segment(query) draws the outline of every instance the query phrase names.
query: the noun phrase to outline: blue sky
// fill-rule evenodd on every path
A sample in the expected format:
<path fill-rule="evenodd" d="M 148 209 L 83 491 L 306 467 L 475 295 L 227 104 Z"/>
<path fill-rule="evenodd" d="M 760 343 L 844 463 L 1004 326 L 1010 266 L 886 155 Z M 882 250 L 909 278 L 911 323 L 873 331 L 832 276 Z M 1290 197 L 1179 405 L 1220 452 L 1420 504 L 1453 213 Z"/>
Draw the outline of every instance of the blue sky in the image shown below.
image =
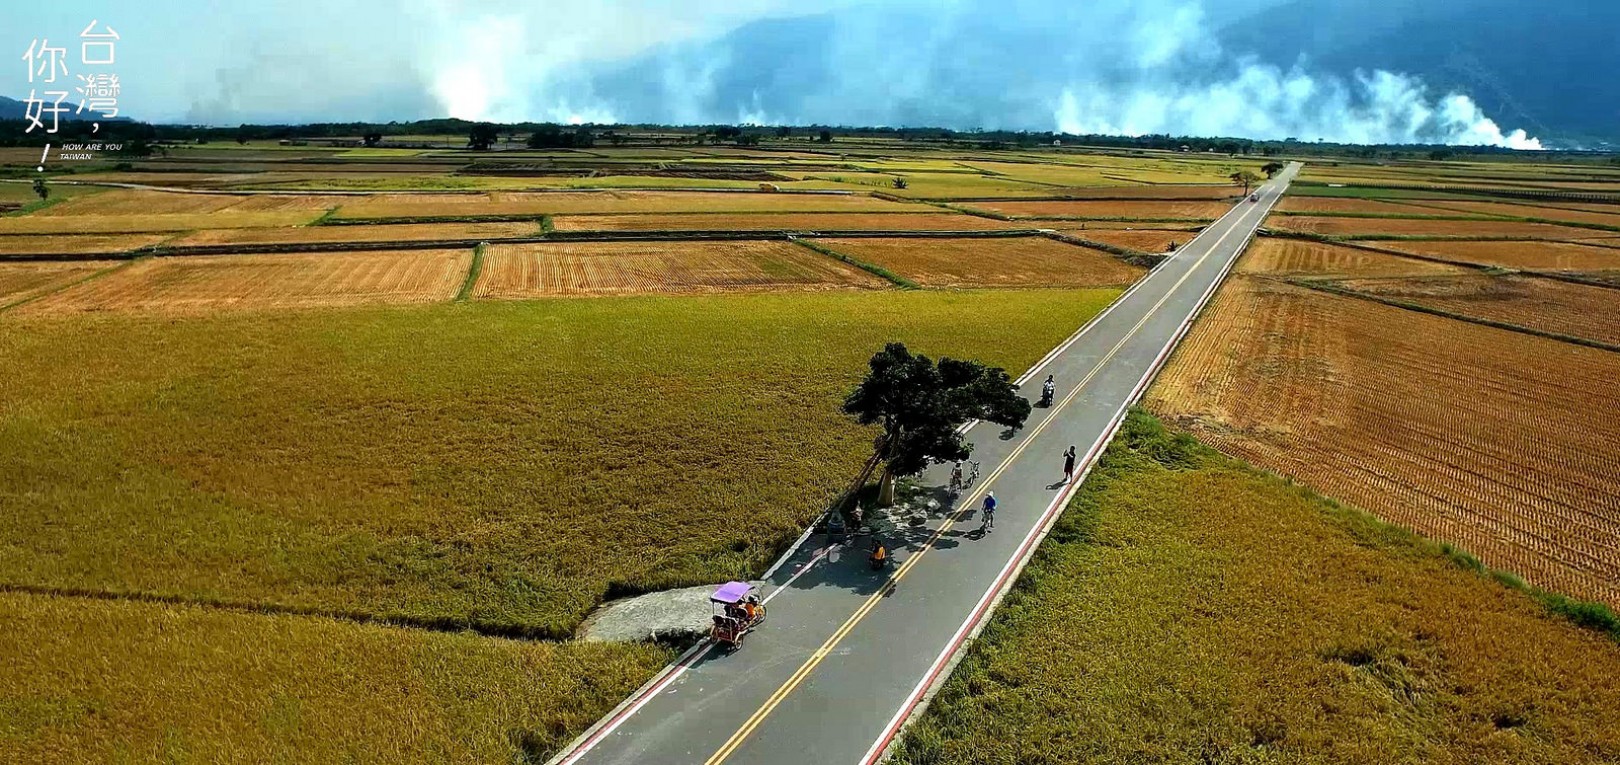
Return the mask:
<path fill-rule="evenodd" d="M 1497 126 L 1472 101 L 1426 91 L 1422 83 L 1397 72 L 1320 73 L 1303 64 L 1267 64 L 1217 43 L 1219 27 L 1280 0 L 557 0 L 532 4 L 511 0 L 284 0 L 261 2 L 56 0 L 5 4 L 0 15 L 1 94 L 21 98 L 29 88 L 23 54 L 38 37 L 69 49 L 69 69 L 75 68 L 80 30 L 93 19 L 118 31 L 122 113 L 151 121 L 205 123 L 405 120 L 444 116 L 502 121 L 850 124 L 916 125 L 1121 133 L 1159 132 L 1362 141 L 1530 142 Z"/>

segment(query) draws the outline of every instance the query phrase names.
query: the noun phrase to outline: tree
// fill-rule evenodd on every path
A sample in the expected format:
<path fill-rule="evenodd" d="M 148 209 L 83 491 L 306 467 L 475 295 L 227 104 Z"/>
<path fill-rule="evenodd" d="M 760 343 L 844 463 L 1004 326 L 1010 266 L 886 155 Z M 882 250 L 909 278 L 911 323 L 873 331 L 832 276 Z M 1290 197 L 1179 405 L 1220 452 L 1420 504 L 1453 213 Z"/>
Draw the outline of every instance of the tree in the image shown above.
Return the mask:
<path fill-rule="evenodd" d="M 1262 166 L 1261 171 L 1269 178 L 1274 177 L 1276 173 L 1286 168 L 1281 162 L 1272 161 Z"/>
<path fill-rule="evenodd" d="M 957 428 L 974 418 L 1016 429 L 1022 426 L 1032 409 L 1029 401 L 1021 397 L 1005 371 L 969 361 L 941 358 L 937 365 L 925 355 L 912 355 L 902 343 L 891 343 L 871 358 L 868 377 L 847 397 L 842 410 L 864 425 L 881 424 L 884 433 L 877 446 L 877 455 L 884 463 L 879 502 L 892 505 L 894 478 L 919 473 L 931 463 L 966 459 L 971 452 Z"/>
<path fill-rule="evenodd" d="M 47 186 L 44 178 L 36 178 L 33 183 L 33 190 L 39 197 L 43 201 L 49 197 L 50 191 Z"/>
<path fill-rule="evenodd" d="M 775 135 L 779 138 L 786 138 L 792 135 L 792 128 L 789 126 L 781 126 L 776 128 Z"/>
<path fill-rule="evenodd" d="M 902 190 L 907 188 L 908 182 L 904 177 L 897 176 L 892 179 L 893 188 Z"/>
<path fill-rule="evenodd" d="M 1247 196 L 1251 187 L 1261 179 L 1252 171 L 1244 170 L 1242 171 L 1233 173 L 1229 177 L 1235 184 L 1242 185 L 1244 189 L 1244 195 Z"/>
<path fill-rule="evenodd" d="M 490 123 L 476 123 L 470 129 L 469 134 L 468 147 L 475 150 L 488 150 L 495 143 L 499 136 L 498 128 Z"/>
<path fill-rule="evenodd" d="M 369 147 L 375 147 L 384 138 L 380 132 L 371 132 L 364 135 L 362 138 L 364 146 Z"/>
<path fill-rule="evenodd" d="M 824 143 L 830 143 L 832 140 L 832 134 L 830 130 L 819 130 L 817 141 Z"/>

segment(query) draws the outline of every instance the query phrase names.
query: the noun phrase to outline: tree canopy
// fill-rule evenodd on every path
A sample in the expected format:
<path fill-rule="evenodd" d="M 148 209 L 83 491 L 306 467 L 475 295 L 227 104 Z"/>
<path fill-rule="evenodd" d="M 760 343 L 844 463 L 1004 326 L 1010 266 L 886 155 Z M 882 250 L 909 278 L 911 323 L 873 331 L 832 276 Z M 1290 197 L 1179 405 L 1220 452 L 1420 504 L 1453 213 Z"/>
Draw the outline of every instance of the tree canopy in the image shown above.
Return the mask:
<path fill-rule="evenodd" d="M 475 150 L 487 150 L 499 139 L 499 130 L 497 126 L 491 123 L 478 123 L 471 126 L 469 133 L 468 147 Z"/>
<path fill-rule="evenodd" d="M 884 431 L 877 450 L 885 465 L 885 485 L 896 476 L 915 475 L 933 463 L 966 459 L 971 449 L 956 429 L 975 418 L 1012 428 L 1022 427 L 1031 410 L 1031 403 L 1017 394 L 1017 389 L 1003 369 L 984 366 L 977 362 L 941 357 L 937 364 L 925 355 L 913 355 L 902 343 L 891 343 L 871 358 L 869 375 L 846 399 L 842 410 L 864 425 L 880 424 Z"/>

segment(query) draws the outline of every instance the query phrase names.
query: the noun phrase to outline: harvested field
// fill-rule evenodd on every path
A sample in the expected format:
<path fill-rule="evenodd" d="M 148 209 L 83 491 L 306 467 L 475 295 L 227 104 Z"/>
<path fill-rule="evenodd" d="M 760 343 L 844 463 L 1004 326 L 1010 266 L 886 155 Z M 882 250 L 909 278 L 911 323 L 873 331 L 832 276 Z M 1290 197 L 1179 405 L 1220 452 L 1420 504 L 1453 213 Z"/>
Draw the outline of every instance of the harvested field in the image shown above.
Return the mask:
<path fill-rule="evenodd" d="M 670 230 L 737 231 L 843 231 L 866 230 L 889 231 L 968 231 L 1019 228 L 1019 224 L 962 214 L 941 212 L 935 213 L 821 214 L 776 213 L 772 214 L 602 215 L 563 216 L 552 220 L 557 231 L 657 231 Z"/>
<path fill-rule="evenodd" d="M 515 641 L 308 617 L 255 614 L 189 606 L 0 592 L 0 708 L 5 710 L 0 759 L 8 763 L 209 762 L 284 762 L 513 763 L 543 759 L 589 726 L 672 657 L 670 651 L 649 645 Z"/>
<path fill-rule="evenodd" d="M 564 637 L 610 593 L 695 585 L 757 575 L 850 480 L 874 435 L 837 410 L 876 347 L 898 339 L 919 352 L 980 360 L 1019 373 L 1117 297 L 1116 289 L 1089 290 L 841 291 L 590 300 L 475 301 L 465 304 L 217 314 L 175 318 L 163 315 L 12 316 L 0 324 L 0 584 L 166 594 L 186 599 L 391 617 L 414 623 Z"/>
<path fill-rule="evenodd" d="M 1238 198 L 1240 190 L 1232 185 L 1187 185 L 1159 184 L 1158 185 L 1112 186 L 1089 188 L 1067 188 L 1062 191 L 1063 196 L 1080 198 L 1113 199 L 1151 199 L 1170 200 L 1193 199 L 1213 199 L 1234 201 Z"/>
<path fill-rule="evenodd" d="M 1437 237 L 1492 237 L 1538 239 L 1564 239 L 1583 235 L 1587 230 L 1549 224 L 1499 220 L 1444 220 L 1287 216 L 1271 216 L 1265 223 L 1266 227 L 1278 230 L 1320 234 L 1331 236 L 1358 236 L 1375 238 L 1379 235 Z"/>
<path fill-rule="evenodd" d="M 1466 273 L 1468 269 L 1412 258 L 1406 258 L 1339 245 L 1282 238 L 1260 237 L 1253 242 L 1234 267 L 1238 273 L 1284 274 L 1318 276 L 1340 275 L 1349 276 L 1392 276 Z"/>
<path fill-rule="evenodd" d="M 1389 241 L 1376 243 L 1379 248 L 1415 253 L 1457 262 L 1524 270 L 1567 271 L 1584 271 L 1620 269 L 1620 250 L 1571 243 L 1536 241 Z"/>
<path fill-rule="evenodd" d="M 1508 203 L 1433 200 L 1422 202 L 1424 206 L 1431 209 L 1466 214 L 1482 214 L 1524 218 L 1533 218 L 1566 222 L 1581 223 L 1620 228 L 1620 209 L 1611 208 L 1602 212 L 1596 212 Z"/>
<path fill-rule="evenodd" d="M 218 211 L 246 201 L 244 197 L 238 196 L 182 193 L 134 189 L 114 189 L 71 199 L 33 213 L 33 217 L 129 216 L 136 215 L 194 215 Z"/>
<path fill-rule="evenodd" d="M 156 258 L 136 263 L 109 276 L 77 286 L 32 303 L 20 310 L 28 313 L 55 314 L 93 311 L 150 311 L 164 313 L 196 313 L 230 308 L 259 309 L 352 305 L 370 303 L 409 303 L 447 300 L 455 295 L 470 264 L 471 249 L 380 252 L 205 256 Z"/>
<path fill-rule="evenodd" d="M 1620 644 L 1553 614 L 1523 594 L 1452 562 L 1438 546 L 1232 462 L 1134 412 L 1030 564 L 920 719 L 906 730 L 895 765 L 981 765 L 987 763 L 1490 763 L 1494 765 L 1596 764 L 1620 761 Z"/>
<path fill-rule="evenodd" d="M 310 223 L 322 214 L 316 211 L 237 213 L 223 211 L 213 213 L 140 215 L 46 216 L 36 214 L 17 217 L 0 218 L 0 234 L 68 234 L 170 232 L 217 228 L 288 227 Z"/>
<path fill-rule="evenodd" d="M 1062 229 L 1061 233 L 1083 239 L 1137 250 L 1150 253 L 1160 253 L 1168 251 L 1170 244 L 1174 243 L 1180 246 L 1189 243 L 1196 235 L 1197 231 L 1146 229 L 1129 230 L 1089 228 L 1087 229 Z"/>
<path fill-rule="evenodd" d="M 1620 602 L 1620 460 L 1620 354 L 1239 275 L 1226 283 L 1149 393 L 1148 406 L 1229 454 L 1285 475 L 1431 538 L 1451 542 L 1542 587 L 1584 598 Z"/>
<path fill-rule="evenodd" d="M 1534 277 L 1476 273 L 1461 275 L 1408 278 L 1349 279 L 1336 282 L 1336 286 L 1359 293 L 1417 305 L 1463 316 L 1510 324 L 1556 334 L 1581 338 L 1620 347 L 1620 294 L 1612 289 Z"/>
<path fill-rule="evenodd" d="M 699 242 L 565 242 L 541 244 L 504 244 L 488 246 L 474 293 L 477 297 L 526 298 L 545 296 L 715 292 L 857 287 L 877 289 L 891 286 L 889 282 L 838 260 L 786 241 Z"/>
<path fill-rule="evenodd" d="M 874 264 L 929 287 L 1078 286 L 1128 285 L 1146 271 L 1103 252 L 1041 237 L 974 239 L 942 239 L 862 238 L 817 240 L 820 245 L 863 262 Z"/>
<path fill-rule="evenodd" d="M 1409 215 L 1446 215 L 1433 209 L 1412 205 L 1368 199 L 1333 197 L 1289 196 L 1284 197 L 1275 208 L 1277 212 L 1298 213 L 1323 213 Z"/>
<path fill-rule="evenodd" d="M 118 261 L 75 261 L 65 262 L 0 263 L 0 308 L 12 305 L 94 274 L 98 271 L 118 265 Z"/>
<path fill-rule="evenodd" d="M 963 203 L 965 206 L 1014 217 L 1055 217 L 1085 219 L 1167 219 L 1213 221 L 1232 209 L 1232 205 L 1222 202 L 1178 201 L 979 201 Z"/>
<path fill-rule="evenodd" d="M 539 236 L 542 232 L 538 222 L 494 222 L 490 223 L 448 223 L 315 226 L 287 228 L 215 229 L 197 231 L 171 241 L 169 245 L 184 246 L 238 244 L 281 244 L 491 239 Z"/>
<path fill-rule="evenodd" d="M 35 254 L 71 254 L 124 252 L 156 244 L 170 238 L 172 234 L 160 233 L 156 234 L 61 235 L 24 235 L 0 236 L 0 255 Z"/>
<path fill-rule="evenodd" d="M 932 209 L 923 206 L 897 203 L 862 195 L 737 192 L 733 193 L 612 191 L 608 192 L 496 192 L 472 194 L 379 194 L 356 198 L 342 204 L 337 215 L 344 218 L 405 217 L 437 217 L 487 215 L 647 213 L 804 212 L 867 212 L 919 210 Z"/>
<path fill-rule="evenodd" d="M 251 195 L 244 197 L 236 197 L 241 201 L 222 209 L 226 212 L 235 213 L 307 211 L 323 212 L 352 201 L 355 197 L 338 195 Z"/>

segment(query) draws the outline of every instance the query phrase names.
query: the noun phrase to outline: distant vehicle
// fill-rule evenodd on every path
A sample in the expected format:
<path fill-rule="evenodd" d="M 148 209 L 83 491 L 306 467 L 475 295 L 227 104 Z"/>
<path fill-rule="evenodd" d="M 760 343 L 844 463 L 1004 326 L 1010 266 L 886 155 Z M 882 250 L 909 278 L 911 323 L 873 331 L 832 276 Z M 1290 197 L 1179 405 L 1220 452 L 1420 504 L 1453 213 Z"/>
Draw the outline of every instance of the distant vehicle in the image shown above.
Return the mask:
<path fill-rule="evenodd" d="M 1258 202 L 1259 198 L 1257 193 L 1250 195 L 1249 201 L 1252 203 Z"/>

